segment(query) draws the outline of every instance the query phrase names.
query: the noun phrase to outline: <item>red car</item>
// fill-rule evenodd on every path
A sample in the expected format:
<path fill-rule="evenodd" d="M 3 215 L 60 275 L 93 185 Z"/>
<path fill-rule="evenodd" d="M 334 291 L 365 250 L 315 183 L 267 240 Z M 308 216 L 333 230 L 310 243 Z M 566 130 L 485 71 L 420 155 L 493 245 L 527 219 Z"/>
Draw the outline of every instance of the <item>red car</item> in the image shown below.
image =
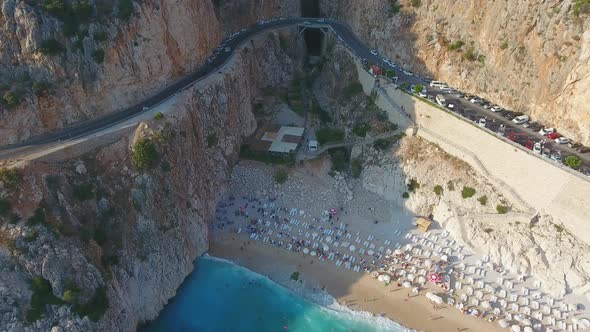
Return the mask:
<path fill-rule="evenodd" d="M 555 139 L 561 137 L 561 135 L 556 132 L 551 132 L 553 133 L 549 133 L 547 136 L 548 139 Z"/>

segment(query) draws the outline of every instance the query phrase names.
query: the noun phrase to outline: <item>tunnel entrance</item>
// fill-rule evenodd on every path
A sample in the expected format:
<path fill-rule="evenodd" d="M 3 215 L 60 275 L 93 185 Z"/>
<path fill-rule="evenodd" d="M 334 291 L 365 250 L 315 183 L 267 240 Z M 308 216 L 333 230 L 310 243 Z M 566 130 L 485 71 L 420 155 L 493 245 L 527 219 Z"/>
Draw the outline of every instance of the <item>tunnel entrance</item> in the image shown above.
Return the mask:
<path fill-rule="evenodd" d="M 309 55 L 317 56 L 321 55 L 322 51 L 322 46 L 324 35 L 320 29 L 312 28 L 307 28 L 303 33 L 307 49 Z M 319 17 L 322 15 L 320 13 L 319 0 L 301 0 L 301 12 L 303 17 Z"/>
<path fill-rule="evenodd" d="M 320 17 L 319 0 L 301 0 L 301 8 L 302 16 L 305 17 Z"/>

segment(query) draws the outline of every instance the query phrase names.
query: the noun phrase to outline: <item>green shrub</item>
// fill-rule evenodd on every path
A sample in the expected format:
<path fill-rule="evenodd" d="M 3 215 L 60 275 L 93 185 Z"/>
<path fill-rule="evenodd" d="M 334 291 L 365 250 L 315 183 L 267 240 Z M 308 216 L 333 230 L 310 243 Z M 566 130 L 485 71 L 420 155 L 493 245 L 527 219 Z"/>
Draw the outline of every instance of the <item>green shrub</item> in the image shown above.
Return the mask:
<path fill-rule="evenodd" d="M 567 156 L 564 160 L 564 164 L 568 166 L 573 169 L 578 169 L 582 164 L 582 159 L 579 157 L 575 155 L 569 155 L 571 156 Z"/>
<path fill-rule="evenodd" d="M 388 12 L 389 17 L 393 17 L 391 16 L 398 14 L 400 11 L 402 6 L 399 4 L 397 0 L 390 0 L 390 7 L 388 11 Z"/>
<path fill-rule="evenodd" d="M 7 199 L 3 198 L 1 199 L 0 200 L 0 215 L 7 215 L 11 210 L 11 204 Z"/>
<path fill-rule="evenodd" d="M 564 231 L 564 227 L 563 225 L 553 224 L 554 227 L 556 231 L 560 233 Z"/>
<path fill-rule="evenodd" d="M 362 162 L 361 160 L 357 158 L 358 159 L 353 159 L 351 162 L 351 169 L 353 178 L 359 178 L 361 174 L 362 170 Z"/>
<path fill-rule="evenodd" d="M 285 183 L 288 179 L 288 172 L 287 170 L 283 168 L 280 168 L 276 170 L 273 176 L 273 178 L 276 183 L 281 184 Z"/>
<path fill-rule="evenodd" d="M 107 33 L 103 31 L 101 31 L 93 33 L 93 39 L 98 42 L 106 41 L 108 39 L 108 35 Z"/>
<path fill-rule="evenodd" d="M 77 298 L 77 293 L 72 290 L 66 290 L 63 295 L 63 299 L 65 302 L 72 303 L 76 302 Z"/>
<path fill-rule="evenodd" d="M 464 42 L 460 40 L 449 45 L 449 50 L 453 51 L 458 50 L 464 45 Z"/>
<path fill-rule="evenodd" d="M 20 215 L 14 212 L 9 215 L 9 222 L 12 224 L 17 224 L 21 219 Z"/>
<path fill-rule="evenodd" d="M 72 11 L 79 22 L 87 22 L 90 18 L 92 14 L 93 9 L 91 4 L 90 4 L 88 0 L 74 0 L 71 4 Z"/>
<path fill-rule="evenodd" d="M 354 126 L 352 130 L 353 134 L 354 134 L 360 137 L 366 137 L 367 133 L 371 130 L 371 128 L 370 124 L 363 122 L 364 123 L 359 123 Z"/>
<path fill-rule="evenodd" d="M 34 81 L 32 85 L 33 92 L 37 95 L 40 95 L 47 92 L 51 89 L 51 85 L 49 82 L 45 81 Z"/>
<path fill-rule="evenodd" d="M 65 1 L 63 0 L 43 0 L 41 4 L 43 9 L 48 12 L 58 17 L 64 17 L 67 13 L 67 5 Z"/>
<path fill-rule="evenodd" d="M 410 181 L 407 186 L 409 192 L 415 192 L 416 189 L 420 188 L 420 184 L 415 178 L 411 178 Z"/>
<path fill-rule="evenodd" d="M 477 57 L 477 61 L 481 63 L 482 64 L 486 63 L 485 62 L 485 58 L 486 59 L 485 55 L 479 54 Z"/>
<path fill-rule="evenodd" d="M 387 150 L 392 146 L 393 142 L 393 140 L 391 139 L 378 139 L 374 141 L 373 145 L 375 149 L 382 151 Z"/>
<path fill-rule="evenodd" d="M 218 142 L 218 138 L 215 133 L 212 133 L 208 135 L 207 138 L 206 137 L 208 147 L 214 147 Z"/>
<path fill-rule="evenodd" d="M 297 272 L 294 272 L 292 273 L 290 278 L 292 279 L 290 280 L 297 281 L 298 281 L 300 273 L 296 271 Z"/>
<path fill-rule="evenodd" d="M 503 205 L 498 205 L 497 204 L 496 209 L 499 214 L 506 214 L 508 211 L 508 207 L 507 207 Z"/>
<path fill-rule="evenodd" d="M 40 207 L 35 210 L 34 215 L 27 219 L 27 225 L 31 226 L 34 225 L 45 223 L 46 218 L 45 214 L 45 210 Z"/>
<path fill-rule="evenodd" d="M 91 182 L 87 182 L 77 185 L 75 185 L 73 189 L 73 196 L 80 201 L 86 201 L 95 198 L 95 185 Z"/>
<path fill-rule="evenodd" d="M 105 53 L 103 49 L 96 49 L 92 54 L 92 56 L 96 63 L 101 64 L 104 62 Z"/>
<path fill-rule="evenodd" d="M 28 323 L 32 323 L 36 321 L 44 316 L 46 312 L 46 305 L 52 304 L 53 305 L 59 305 L 63 304 L 63 301 L 54 295 L 51 285 L 48 280 L 47 280 L 39 276 L 34 278 L 31 284 L 32 295 L 31 296 L 30 303 L 31 309 L 28 310 L 25 317 Z"/>
<path fill-rule="evenodd" d="M 150 169 L 154 167 L 159 159 L 159 155 L 156 149 L 154 142 L 149 138 L 143 138 L 134 144 L 132 151 L 132 158 L 134 163 L 137 168 L 142 169 Z"/>
<path fill-rule="evenodd" d="M 402 197 L 406 199 L 409 198 L 409 193 L 408 192 L 404 192 L 402 195 Z"/>
<path fill-rule="evenodd" d="M 331 157 L 332 165 L 332 170 L 337 171 L 343 171 L 347 169 L 349 165 L 349 159 L 348 150 L 345 148 L 333 148 L 328 151 Z"/>
<path fill-rule="evenodd" d="M 41 43 L 40 52 L 46 55 L 54 55 L 60 53 L 64 51 L 64 49 L 63 45 L 53 38 L 52 38 L 45 40 Z"/>
<path fill-rule="evenodd" d="M 20 177 L 17 169 L 15 168 L 11 168 L 1 167 L 0 170 L 0 180 L 4 184 L 4 188 L 15 189 L 19 181 Z"/>
<path fill-rule="evenodd" d="M 158 112 L 154 115 L 154 119 L 160 121 L 158 120 L 163 120 L 164 118 L 164 114 L 162 112 Z"/>
<path fill-rule="evenodd" d="M 421 5 L 421 0 L 410 0 L 410 4 L 414 7 L 420 7 Z"/>
<path fill-rule="evenodd" d="M 414 86 L 414 91 L 415 93 L 419 93 L 423 91 L 424 90 L 424 86 L 420 84 L 418 84 Z"/>
<path fill-rule="evenodd" d="M 590 0 L 574 0 L 574 2 L 572 8 L 572 13 L 576 16 L 578 16 L 582 14 L 590 14 Z"/>
<path fill-rule="evenodd" d="M 165 160 L 164 159 L 161 163 L 161 170 L 164 172 L 170 172 L 171 170 L 171 166 L 169 162 Z"/>
<path fill-rule="evenodd" d="M 473 47 L 469 47 L 464 54 L 464 56 L 463 56 L 466 60 L 473 61 L 477 60 L 477 56 Z"/>
<path fill-rule="evenodd" d="M 322 145 L 333 142 L 339 142 L 344 140 L 344 131 L 339 129 L 329 128 L 323 128 L 316 131 L 316 138 L 320 145 Z"/>
<path fill-rule="evenodd" d="M 475 189 L 470 187 L 464 186 L 461 194 L 463 198 L 469 198 L 475 195 L 476 192 Z"/>
<path fill-rule="evenodd" d="M 504 50 L 508 48 L 509 46 L 508 42 L 506 41 L 505 41 L 501 43 L 500 48 L 502 50 Z"/>
<path fill-rule="evenodd" d="M 108 298 L 104 286 L 95 290 L 93 297 L 87 303 L 83 304 L 77 304 L 73 307 L 73 311 L 80 317 L 88 316 L 91 321 L 95 322 L 99 320 L 105 313 L 109 306 Z"/>
<path fill-rule="evenodd" d="M 438 185 L 436 185 L 433 190 L 436 195 L 440 196 L 442 195 L 444 190 L 442 186 Z"/>
<path fill-rule="evenodd" d="M 405 82 L 401 84 L 400 87 L 401 88 L 404 90 L 409 91 L 410 89 L 410 84 L 406 82 Z"/>
<path fill-rule="evenodd" d="M 132 0 L 120 0 L 118 8 L 119 12 L 119 18 L 125 21 L 128 21 L 131 17 L 133 13 L 133 4 Z"/>
<path fill-rule="evenodd" d="M 363 88 L 361 83 L 357 82 L 353 82 L 343 89 L 342 93 L 342 97 L 344 100 L 348 100 L 357 95 L 363 92 Z"/>
<path fill-rule="evenodd" d="M 8 91 L 4 93 L 3 97 L 3 101 L 5 105 L 9 108 L 12 108 L 18 105 L 19 103 L 19 98 L 17 94 L 11 91 Z"/>
<path fill-rule="evenodd" d="M 482 205 L 486 205 L 488 200 L 488 199 L 486 195 L 484 195 L 482 196 L 477 199 L 480 203 Z"/>

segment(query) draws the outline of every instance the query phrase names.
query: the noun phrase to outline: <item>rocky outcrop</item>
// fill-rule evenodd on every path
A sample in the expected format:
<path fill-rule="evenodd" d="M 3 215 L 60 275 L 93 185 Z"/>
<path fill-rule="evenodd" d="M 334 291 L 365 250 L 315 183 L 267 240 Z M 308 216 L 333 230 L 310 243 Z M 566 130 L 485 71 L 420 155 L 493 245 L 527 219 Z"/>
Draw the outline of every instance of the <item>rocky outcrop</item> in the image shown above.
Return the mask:
<path fill-rule="evenodd" d="M 587 15 L 581 14 L 577 16 L 572 12 L 572 1 L 454 1 L 450 0 L 394 1 L 383 0 L 353 1 L 322 0 L 320 4 L 323 14 L 342 19 L 350 24 L 351 28 L 368 46 L 376 48 L 399 64 L 418 73 L 444 81 L 467 92 L 475 93 L 503 106 L 528 113 L 535 119 L 554 127 L 564 134 L 590 144 L 590 110 L 587 90 L 590 85 L 590 22 Z M 396 13 L 392 4 L 401 4 L 400 12 Z"/>
<path fill-rule="evenodd" d="M 298 12 L 298 1 L 245 1 L 241 0 L 221 1 L 165 1 L 151 0 L 133 3 L 133 14 L 128 21 L 123 20 L 115 3 L 109 1 L 97 7 L 93 5 L 91 17 L 77 27 L 77 32 L 65 34 L 64 19 L 50 13 L 38 2 L 7 0 L 2 2 L 0 24 L 0 96 L 10 91 L 18 95 L 19 105 L 8 108 L 5 104 L 0 112 L 0 138 L 5 144 L 17 142 L 42 133 L 54 131 L 84 120 L 95 118 L 130 106 L 152 95 L 170 83 L 198 68 L 210 54 L 226 33 L 254 23 L 259 18 Z M 58 43 L 54 54 L 46 54 L 41 51 L 49 39 Z"/>
<path fill-rule="evenodd" d="M 224 189 L 242 141 L 256 129 L 251 105 L 264 88 L 286 86 L 300 61 L 290 58 L 281 50 L 278 32 L 267 32 L 239 50 L 221 73 L 212 76 L 180 94 L 162 118 L 141 123 L 133 133 L 108 146 L 100 148 L 78 158 L 57 163 L 31 162 L 22 167 L 17 191 L 5 189 L 2 194 L 12 205 L 12 211 L 29 219 L 10 223 L 6 217 L 1 227 L 3 269 L 11 271 L 0 278 L 1 330 L 33 330 L 46 331 L 57 325 L 64 331 L 134 331 L 139 322 L 154 319 L 192 269 L 194 259 L 207 250 L 207 220 L 213 216 L 216 203 Z M 110 306 L 97 323 L 78 315 L 70 305 L 50 305 L 45 317 L 28 326 L 23 321 L 30 304 L 31 291 L 25 281 L 40 275 L 49 281 L 56 296 L 63 299 L 66 284 L 75 284 L 80 290 L 77 301 L 84 303 L 91 299 L 96 289 L 105 287 Z M 157 163 L 147 169 L 139 169 L 131 156 L 133 147 L 147 139 L 153 143 L 159 156 Z M 37 217 L 28 218 L 38 206 Z M 282 30 L 285 35 L 296 31 Z"/>
<path fill-rule="evenodd" d="M 417 215 L 430 215 L 456 239 L 478 254 L 489 255 L 492 261 L 519 275 L 534 276 L 542 282 L 543 288 L 556 298 L 571 293 L 587 296 L 590 283 L 590 248 L 561 225 L 555 223 L 551 216 L 529 214 L 528 209 L 506 199 L 483 177 L 462 161 L 450 156 L 437 146 L 418 137 L 403 138 L 389 153 L 379 152 L 372 148 L 354 149 L 352 155 L 365 161 L 361 178 L 364 187 L 397 204 L 401 204 Z M 475 192 L 472 197 L 462 198 L 463 187 L 473 188 Z M 497 205 L 508 206 L 508 214 L 498 214 Z M 403 198 L 404 191 L 408 193 L 408 198 Z M 411 190 L 412 178 L 415 182 Z M 437 194 L 435 186 L 440 186 Z"/>

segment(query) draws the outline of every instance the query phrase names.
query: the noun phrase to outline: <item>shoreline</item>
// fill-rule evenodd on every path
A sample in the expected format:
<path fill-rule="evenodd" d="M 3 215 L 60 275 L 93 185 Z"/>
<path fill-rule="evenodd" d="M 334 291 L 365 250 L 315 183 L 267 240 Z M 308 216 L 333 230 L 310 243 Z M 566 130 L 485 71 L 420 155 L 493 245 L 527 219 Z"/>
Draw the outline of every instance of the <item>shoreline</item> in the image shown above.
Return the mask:
<path fill-rule="evenodd" d="M 209 255 L 230 260 L 253 271 L 263 275 L 289 289 L 307 293 L 303 296 L 317 303 L 317 299 L 312 296 L 317 293 L 322 294 L 319 290 L 323 289 L 341 305 L 355 311 L 363 311 L 385 317 L 407 328 L 422 331 L 456 332 L 461 331 L 501 331 L 500 327 L 493 323 L 489 323 L 481 319 L 465 315 L 450 305 L 434 306 L 424 295 L 429 289 L 422 289 L 420 294 L 412 294 L 410 289 L 397 287 L 394 283 L 389 288 L 366 273 L 359 273 L 337 267 L 319 259 L 249 240 L 244 234 L 217 234 L 210 238 Z M 295 283 L 289 279 L 293 272 L 299 272 L 300 283 Z M 318 303 L 328 307 L 330 303 Z"/>

